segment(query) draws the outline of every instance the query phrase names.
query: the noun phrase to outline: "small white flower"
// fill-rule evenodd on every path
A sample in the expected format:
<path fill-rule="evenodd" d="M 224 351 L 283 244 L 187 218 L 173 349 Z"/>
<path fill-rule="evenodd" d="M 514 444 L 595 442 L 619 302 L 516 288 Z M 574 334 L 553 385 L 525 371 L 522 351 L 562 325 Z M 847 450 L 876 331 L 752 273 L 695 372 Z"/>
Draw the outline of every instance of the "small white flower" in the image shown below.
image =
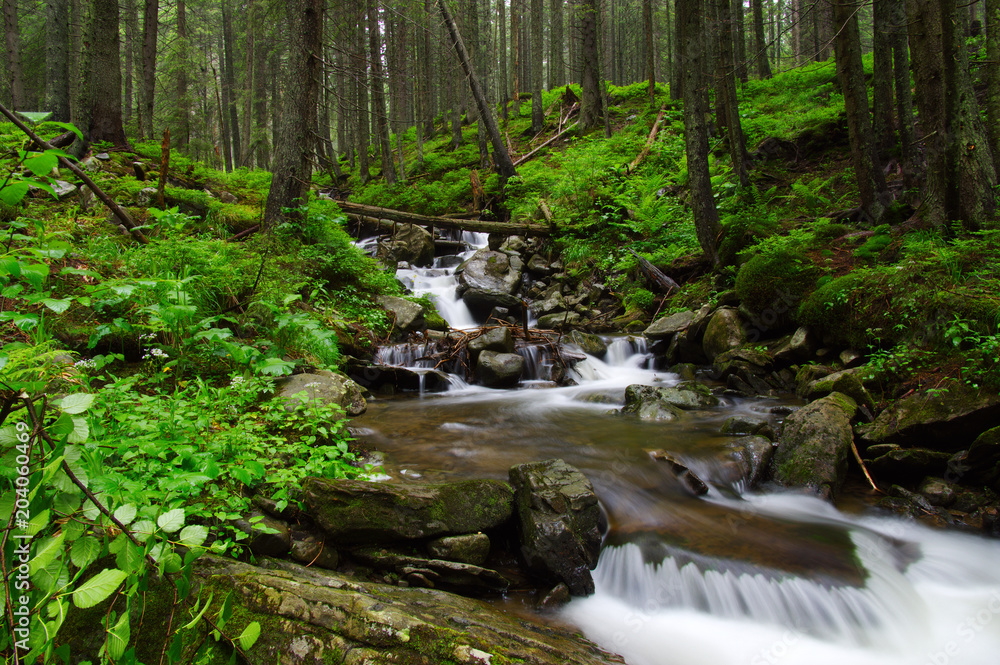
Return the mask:
<path fill-rule="evenodd" d="M 245 378 L 241 376 L 237 376 L 232 378 L 230 386 L 236 386 L 245 383 Z"/>

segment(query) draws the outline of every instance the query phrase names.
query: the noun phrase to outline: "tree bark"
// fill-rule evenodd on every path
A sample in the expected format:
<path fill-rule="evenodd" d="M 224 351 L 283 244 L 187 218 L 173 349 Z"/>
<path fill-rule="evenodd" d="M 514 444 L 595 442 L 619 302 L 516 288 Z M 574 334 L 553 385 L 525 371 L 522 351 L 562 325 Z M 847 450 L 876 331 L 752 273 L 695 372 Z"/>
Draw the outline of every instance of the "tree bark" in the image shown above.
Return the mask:
<path fill-rule="evenodd" d="M 460 34 L 444 0 L 438 0 L 438 4 L 449 33 L 451 40 L 462 66 L 479 110 L 480 117 L 486 125 L 494 152 L 494 159 L 503 183 L 510 177 L 517 174 L 506 148 L 491 110 L 488 105 Z"/>
<path fill-rule="evenodd" d="M 1000 65 L 1000 5 L 1000 0 L 986 0 L 985 12 L 987 35 L 987 60 L 995 64 L 987 69 L 987 111 L 989 134 L 989 141 L 995 168 L 1000 170 Z"/>
<path fill-rule="evenodd" d="M 855 5 L 847 0 L 836 0 L 834 7 L 836 24 L 838 28 L 835 49 L 837 72 L 845 102 L 853 163 L 861 197 L 861 206 L 872 222 L 878 223 L 883 216 L 890 201 L 884 176 L 876 150 L 861 59 L 860 37 Z"/>
<path fill-rule="evenodd" d="M 235 80 L 235 47 L 233 35 L 231 10 L 229 6 L 229 0 L 223 0 L 222 5 L 223 39 L 223 99 L 227 116 L 230 137 L 232 148 L 232 167 L 236 168 L 243 160 L 243 147 L 241 143 L 241 138 Z"/>
<path fill-rule="evenodd" d="M 943 49 L 940 4 L 935 0 L 907 0 L 908 38 L 916 88 L 915 98 L 920 120 L 920 132 L 923 136 L 926 165 L 924 185 L 921 189 L 922 203 L 919 211 L 924 220 L 938 227 L 943 227 L 946 220 L 944 199 L 946 170 L 945 156 L 947 141 L 945 130 L 944 66 L 941 55 Z"/>
<path fill-rule="evenodd" d="M 378 130 L 377 140 L 381 159 L 382 174 L 388 184 L 395 185 L 397 180 L 392 154 L 388 117 L 384 88 L 385 84 L 382 63 L 378 5 L 374 0 L 367 0 L 369 45 L 370 51 L 370 69 L 371 77 L 370 82 L 372 94 L 373 112 Z"/>
<path fill-rule="evenodd" d="M 364 56 L 366 24 L 363 7 L 360 0 L 355 0 L 354 24 L 356 25 L 353 55 L 353 73 L 355 92 L 357 103 L 355 146 L 357 154 L 357 169 L 359 178 L 362 184 L 366 184 L 371 179 L 368 154 L 370 125 L 367 78 L 367 62 Z M 275 150 L 280 149 L 275 141 Z"/>
<path fill-rule="evenodd" d="M 510 74 L 508 69 L 507 48 L 507 30 L 508 26 L 506 16 L 506 1 L 502 0 L 498 3 L 499 13 L 500 71 L 499 82 L 500 80 L 500 91 L 501 113 L 506 125 L 506 122 L 509 116 L 508 104 L 509 100 L 509 86 Z M 429 3 L 432 0 L 425 0 Z"/>
<path fill-rule="evenodd" d="M 684 23 L 681 68 L 684 73 L 683 92 L 686 155 L 687 159 L 688 181 L 691 194 L 690 201 L 697 237 L 706 257 L 714 265 L 718 263 L 717 246 L 722 229 L 712 190 L 708 161 L 709 151 L 703 73 L 706 48 L 706 35 L 704 17 L 706 9 L 705 3 L 700 0 L 678 0 L 678 5 L 683 5 Z"/>
<path fill-rule="evenodd" d="M 543 4 L 542 0 L 531 0 L 531 46 L 532 118 L 531 131 L 536 134 L 542 131 L 544 124 L 544 105 L 542 96 L 543 90 Z"/>
<path fill-rule="evenodd" d="M 725 105 L 729 144 L 734 168 L 740 188 L 749 188 L 748 159 L 739 111 L 736 84 L 736 64 L 733 51 L 733 17 L 731 0 L 715 0 L 719 19 L 720 40 L 719 38 L 720 50 L 719 54 L 722 76 L 717 93 L 721 93 Z"/>
<path fill-rule="evenodd" d="M 136 57 L 138 53 L 140 64 L 142 60 L 141 34 L 139 29 L 138 12 L 136 0 L 126 0 L 124 4 L 125 11 L 124 24 L 125 39 L 124 44 L 124 81 L 123 118 L 126 123 L 132 120 L 133 111 L 136 112 L 138 127 L 140 136 L 144 135 L 144 129 L 142 113 L 142 82 L 138 81 L 138 94 L 136 90 Z"/>
<path fill-rule="evenodd" d="M 551 90 L 566 83 L 564 56 L 564 35 L 563 0 L 550 0 L 550 44 L 549 67 L 549 89 Z"/>
<path fill-rule="evenodd" d="M 296 73 L 296 85 L 290 86 L 283 99 L 280 141 L 276 142 L 271 185 L 264 212 L 263 224 L 267 226 L 275 223 L 284 216 L 283 209 L 296 207 L 306 204 L 311 175 L 311 156 L 313 141 L 311 130 L 316 111 L 318 84 L 321 73 L 321 59 L 324 0 L 296 0 L 288 6 L 291 41 L 288 69 Z"/>
<path fill-rule="evenodd" d="M 119 8 L 117 0 L 93 0 L 91 36 L 92 48 L 90 84 L 90 112 L 89 137 L 91 142 L 107 141 L 117 148 L 129 148 L 123 129 L 119 36 Z"/>
<path fill-rule="evenodd" d="M 600 79 L 600 65 L 598 55 L 598 0 L 582 0 L 580 11 L 582 46 L 582 74 L 581 83 L 582 91 L 580 124 L 583 132 L 587 131 L 596 127 L 602 115 L 602 101 Z"/>
<path fill-rule="evenodd" d="M 913 96 L 911 86 L 909 50 L 907 44 L 907 18 L 903 0 L 891 0 L 889 22 L 890 38 L 893 51 L 893 68 L 896 109 L 900 146 L 900 160 L 903 168 L 904 182 L 908 189 L 915 185 L 918 172 L 918 163 L 917 144 L 914 129 Z"/>
<path fill-rule="evenodd" d="M 748 73 L 746 51 L 746 44 L 745 11 L 743 0 L 731 0 L 731 6 L 730 11 L 733 18 L 733 34 L 736 77 L 744 84 L 748 79 Z"/>
<path fill-rule="evenodd" d="M 153 122 L 157 45 L 158 18 L 159 0 L 145 0 L 143 22 L 143 55 L 142 60 L 143 86 L 142 95 L 146 134 L 145 138 L 152 140 L 154 136 Z"/>
<path fill-rule="evenodd" d="M 71 120 L 69 85 L 69 6 L 67 0 L 46 0 L 46 73 L 45 110 L 52 112 L 51 120 L 66 122 Z"/>
<path fill-rule="evenodd" d="M 768 79 L 772 77 L 768 56 L 768 52 L 764 29 L 762 0 L 751 0 L 753 16 L 754 32 L 754 44 L 755 52 L 754 57 L 757 68 L 757 75 L 760 80 Z"/>
<path fill-rule="evenodd" d="M 872 105 L 874 134 L 878 153 L 881 159 L 886 159 L 896 144 L 896 136 L 893 120 L 893 67 L 890 19 L 891 10 L 889 1 L 883 0 L 874 4 L 874 19 L 873 36 L 874 48 L 873 93 Z"/>
<path fill-rule="evenodd" d="M 354 219 L 390 227 L 395 223 L 409 223 L 429 227 L 454 229 L 477 232 L 498 232 L 510 234 L 523 233 L 536 236 L 548 236 L 552 233 L 548 226 L 538 225 L 523 225 L 500 222 L 458 219 L 451 217 L 430 216 L 374 206 L 365 205 L 344 201 L 337 201 L 338 205 L 345 214 Z"/>
<path fill-rule="evenodd" d="M 512 58 L 511 62 L 513 113 L 515 117 L 520 117 L 520 90 L 521 80 L 520 71 L 522 54 L 521 50 L 520 27 L 522 10 L 521 3 L 525 0 L 510 0 L 511 25 L 510 30 Z"/>
<path fill-rule="evenodd" d="M 28 110 L 26 105 L 21 54 L 21 41 L 18 16 L 17 0 L 3 0 L 4 27 L 7 62 L 9 69 L 11 98 L 13 111 Z"/>
<path fill-rule="evenodd" d="M 654 58 L 653 35 L 654 28 L 653 23 L 652 0 L 643 0 L 643 10 L 644 38 L 646 54 L 645 63 L 646 73 L 646 77 L 648 81 L 648 93 L 651 105 L 655 99 L 655 69 Z"/>
<path fill-rule="evenodd" d="M 177 53 L 176 64 L 176 80 L 177 110 L 174 135 L 176 142 L 176 147 L 185 152 L 190 142 L 190 115 L 191 101 L 188 95 L 189 44 L 188 39 L 186 4 L 185 0 L 177 0 L 177 32 L 175 48 Z"/>

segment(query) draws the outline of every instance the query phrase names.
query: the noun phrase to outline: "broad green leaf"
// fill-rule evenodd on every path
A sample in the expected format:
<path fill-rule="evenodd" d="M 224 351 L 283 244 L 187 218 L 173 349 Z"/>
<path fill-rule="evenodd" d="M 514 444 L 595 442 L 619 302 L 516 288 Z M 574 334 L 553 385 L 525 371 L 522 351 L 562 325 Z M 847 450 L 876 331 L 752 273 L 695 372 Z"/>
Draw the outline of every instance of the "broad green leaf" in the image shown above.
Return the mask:
<path fill-rule="evenodd" d="M 155 528 L 154 524 L 149 520 L 142 520 L 132 525 L 131 529 L 135 538 L 141 542 L 145 542 L 150 535 L 151 535 Z"/>
<path fill-rule="evenodd" d="M 26 111 L 17 111 L 17 113 L 33 124 L 36 124 L 44 121 L 51 116 L 53 112 L 38 111 L 34 112 Z"/>
<path fill-rule="evenodd" d="M 241 467 L 233 467 L 229 470 L 231 476 L 244 484 L 248 485 L 252 483 L 252 478 L 247 470 Z"/>
<path fill-rule="evenodd" d="M 53 500 L 52 508 L 55 513 L 62 516 L 68 516 L 75 512 L 80 506 L 83 496 L 79 491 L 73 492 L 60 491 Z M 63 528 L 64 533 L 69 524 L 67 523 Z M 74 539 L 67 536 L 68 541 Z"/>
<path fill-rule="evenodd" d="M 137 514 L 137 508 L 131 504 L 124 504 L 115 510 L 113 514 L 116 519 L 122 524 L 127 526 L 129 524 L 134 520 Z"/>
<path fill-rule="evenodd" d="M 9 275 L 15 277 L 20 277 L 21 273 L 21 262 L 14 258 L 10 257 L 0 258 L 0 275 Z"/>
<path fill-rule="evenodd" d="M 101 550 L 101 543 L 96 537 L 87 535 L 73 542 L 70 552 L 70 557 L 73 564 L 80 569 L 84 569 L 97 559 Z"/>
<path fill-rule="evenodd" d="M 261 633 L 261 629 L 260 625 L 257 621 L 253 621 L 248 625 L 237 639 L 242 650 L 245 651 L 251 649 L 258 639 Z"/>
<path fill-rule="evenodd" d="M 215 592 L 210 592 L 208 599 L 195 617 L 188 623 L 183 626 L 180 630 L 187 630 L 193 628 L 200 620 L 211 604 Z"/>
<path fill-rule="evenodd" d="M 47 566 L 39 570 L 31 577 L 36 589 L 40 590 L 45 594 L 49 594 L 55 590 L 64 588 L 69 582 L 69 577 L 67 568 L 62 559 L 56 559 Z"/>
<path fill-rule="evenodd" d="M 107 655 L 113 663 L 120 660 L 124 653 L 130 638 L 130 629 L 129 616 L 128 612 L 123 612 L 115 626 L 108 632 L 105 646 Z"/>
<path fill-rule="evenodd" d="M 188 525 L 181 530 L 179 537 L 180 543 L 189 548 L 194 548 L 202 546 L 209 534 L 208 528 L 201 525 Z"/>
<path fill-rule="evenodd" d="M 50 515 L 50 511 L 46 509 L 32 516 L 32 518 L 29 522 L 27 531 L 30 535 L 34 535 L 49 526 Z"/>
<path fill-rule="evenodd" d="M 29 183 L 24 181 L 18 181 L 10 184 L 0 189 L 0 201 L 9 206 L 13 207 L 20 203 L 28 193 L 29 189 Z"/>
<path fill-rule="evenodd" d="M 36 156 L 25 160 L 23 164 L 29 170 L 36 176 L 47 176 L 52 170 L 58 166 L 58 157 L 50 152 L 44 152 Z"/>
<path fill-rule="evenodd" d="M 217 626 L 219 629 L 223 628 L 226 622 L 232 617 L 233 611 L 232 591 L 226 597 L 219 612 Z"/>
<path fill-rule="evenodd" d="M 83 393 L 78 393 L 65 396 L 60 403 L 60 407 L 63 413 L 72 414 L 79 414 L 87 411 L 94 402 L 95 396 L 91 394 Z"/>
<path fill-rule="evenodd" d="M 178 508 L 159 515 L 157 520 L 157 524 L 165 533 L 172 533 L 178 530 L 183 526 L 185 517 L 185 512 L 183 508 Z"/>
<path fill-rule="evenodd" d="M 145 564 L 145 557 L 144 550 L 127 540 L 117 559 L 118 565 L 129 573 L 137 573 L 141 572 Z"/>
<path fill-rule="evenodd" d="M 0 446 L 6 447 L 10 447 L 19 443 L 18 436 L 18 431 L 15 425 L 8 425 L 10 426 L 0 427 Z M 6 362 L 6 358 L 2 358 L 0 361 Z M 0 364 L 0 368 L 2 368 L 2 364 Z"/>
<path fill-rule="evenodd" d="M 46 567 L 58 555 L 62 552 L 65 538 L 63 534 L 45 539 L 40 545 L 36 545 L 35 550 L 35 555 L 29 563 L 29 568 L 30 574 L 34 574 L 40 569 Z"/>
<path fill-rule="evenodd" d="M 58 315 L 67 311 L 72 302 L 72 298 L 59 299 L 49 298 L 45 298 L 39 302 Z"/>
<path fill-rule="evenodd" d="M 86 581 L 73 592 L 73 603 L 79 608 L 87 608 L 95 606 L 111 595 L 126 578 L 127 574 L 117 569 L 105 569 Z"/>
<path fill-rule="evenodd" d="M 49 125 L 50 124 L 74 133 L 78 137 L 83 141 L 83 135 L 81 131 L 71 123 L 60 122 L 54 121 L 50 121 Z M 68 157 L 69 156 L 64 153 L 61 151 L 57 151 L 59 152 Z"/>
<path fill-rule="evenodd" d="M 41 258 L 55 260 L 62 259 L 68 252 L 72 250 L 72 245 L 66 242 L 58 241 L 48 243 L 44 248 L 35 250 L 35 254 Z"/>
<path fill-rule="evenodd" d="M 67 440 L 69 443 L 80 444 L 85 443 L 89 437 L 90 431 L 88 421 L 83 417 L 74 417 L 72 418 L 74 425 L 73 430 L 68 436 Z M 78 472 L 74 466 L 74 473 Z"/>
<path fill-rule="evenodd" d="M 100 277 L 100 274 L 93 270 L 69 267 L 66 267 L 60 270 L 59 274 L 64 275 L 68 274 L 89 277 Z"/>

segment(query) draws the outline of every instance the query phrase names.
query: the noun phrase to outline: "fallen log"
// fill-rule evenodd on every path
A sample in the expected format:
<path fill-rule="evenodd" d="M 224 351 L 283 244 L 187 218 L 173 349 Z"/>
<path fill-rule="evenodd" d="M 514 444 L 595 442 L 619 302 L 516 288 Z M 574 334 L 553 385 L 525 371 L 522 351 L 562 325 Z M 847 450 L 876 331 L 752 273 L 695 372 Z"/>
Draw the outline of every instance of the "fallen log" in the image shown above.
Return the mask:
<path fill-rule="evenodd" d="M 502 233 L 510 235 L 528 235 L 538 237 L 546 237 L 552 234 L 547 226 L 476 220 L 457 219 L 446 217 L 421 215 L 397 210 L 343 201 L 337 201 L 339 206 L 350 220 L 376 224 L 385 228 L 392 228 L 393 222 L 410 223 L 421 226 L 454 229 L 473 232 Z"/>
<path fill-rule="evenodd" d="M 629 252 L 639 261 L 639 269 L 648 282 L 666 294 L 680 287 L 678 283 L 658 269 L 650 262 L 636 253 L 635 251 L 629 248 Z"/>
<path fill-rule="evenodd" d="M 665 114 L 666 106 L 662 106 L 655 122 L 644 146 L 642 150 L 636 158 L 630 163 L 628 171 L 634 171 L 635 169 L 649 153 L 654 142 L 661 122 Z"/>
<path fill-rule="evenodd" d="M 532 151 L 521 157 L 514 162 L 515 167 L 519 166 L 533 157 L 537 153 L 561 137 L 567 132 L 575 127 L 579 123 L 574 123 L 547 140 Z"/>

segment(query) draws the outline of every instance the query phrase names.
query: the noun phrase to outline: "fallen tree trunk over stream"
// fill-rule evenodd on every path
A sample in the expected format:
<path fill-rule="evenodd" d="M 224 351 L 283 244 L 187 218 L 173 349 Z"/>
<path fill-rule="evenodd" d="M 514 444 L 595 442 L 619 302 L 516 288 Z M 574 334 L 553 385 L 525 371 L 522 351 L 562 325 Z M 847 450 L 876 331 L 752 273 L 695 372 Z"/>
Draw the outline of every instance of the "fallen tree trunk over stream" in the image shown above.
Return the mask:
<path fill-rule="evenodd" d="M 551 236 L 551 228 L 542 225 L 518 224 L 503 222 L 496 222 L 421 215 L 397 210 L 342 201 L 337 201 L 341 209 L 351 220 L 390 228 L 396 223 L 411 223 L 419 226 L 452 229 L 474 232 L 499 233 L 511 235 L 523 235 L 539 237 Z"/>

